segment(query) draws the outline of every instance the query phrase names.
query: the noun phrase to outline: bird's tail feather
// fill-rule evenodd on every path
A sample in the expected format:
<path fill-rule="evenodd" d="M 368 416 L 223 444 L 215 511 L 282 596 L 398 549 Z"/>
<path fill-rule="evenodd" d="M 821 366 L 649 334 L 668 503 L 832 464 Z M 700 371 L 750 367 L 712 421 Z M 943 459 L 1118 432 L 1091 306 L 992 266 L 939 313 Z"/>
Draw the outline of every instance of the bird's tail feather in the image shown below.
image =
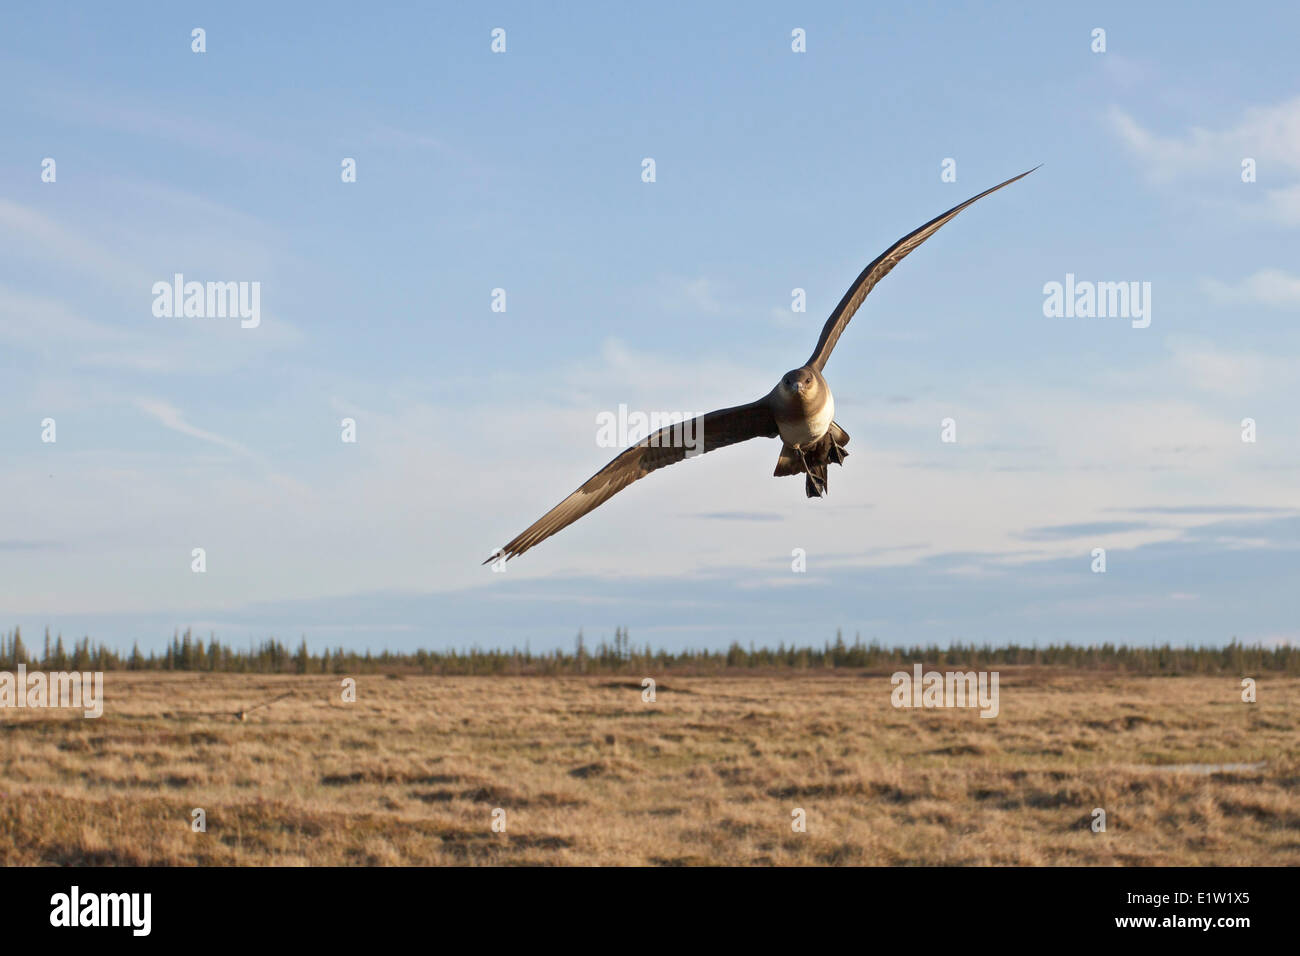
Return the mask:
<path fill-rule="evenodd" d="M 784 444 L 774 471 L 774 476 L 788 476 L 803 473 L 804 469 L 797 452 L 789 444 Z"/>
<path fill-rule="evenodd" d="M 834 462 L 842 465 L 848 453 L 841 445 L 840 439 L 847 443 L 848 436 L 836 427 L 836 433 L 820 448 L 802 456 L 788 444 L 783 445 L 773 476 L 784 476 L 806 474 L 805 489 L 808 498 L 825 496 L 828 485 L 828 462 Z"/>
<path fill-rule="evenodd" d="M 825 463 L 810 463 L 805 482 L 805 491 L 808 498 L 822 497 L 826 494 L 828 487 L 828 470 Z M 820 481 L 820 486 L 815 482 L 814 477 Z"/>

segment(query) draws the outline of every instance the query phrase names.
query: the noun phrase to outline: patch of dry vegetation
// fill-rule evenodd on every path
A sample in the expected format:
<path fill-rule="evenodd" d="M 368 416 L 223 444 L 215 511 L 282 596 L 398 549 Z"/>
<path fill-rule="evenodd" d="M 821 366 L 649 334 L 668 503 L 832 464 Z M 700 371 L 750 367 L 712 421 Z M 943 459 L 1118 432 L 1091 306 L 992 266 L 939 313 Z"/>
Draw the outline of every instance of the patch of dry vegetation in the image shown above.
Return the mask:
<path fill-rule="evenodd" d="M 1225 677 L 1140 677 L 1001 668 L 1001 715 L 989 721 L 973 710 L 894 710 L 888 673 L 670 678 L 646 704 L 636 680 L 574 677 L 360 677 L 356 704 L 342 703 L 338 677 L 109 673 L 104 718 L 88 721 L 70 711 L 0 710 L 0 864 L 294 865 L 299 864 L 1124 864 L 1300 864 L 1300 678 L 1262 677 L 1257 704 L 1242 704 L 1237 680 Z M 1179 770 L 1176 764 L 1259 764 L 1264 767 L 1213 773 Z M 207 811 L 207 833 L 191 832 L 191 809 Z M 234 713 L 288 692 L 293 695 L 235 720 Z M 1107 833 L 1090 830 L 1095 807 L 1107 811 Z M 506 833 L 491 832 L 493 809 L 506 810 Z M 806 810 L 807 833 L 790 828 L 794 808 Z"/>

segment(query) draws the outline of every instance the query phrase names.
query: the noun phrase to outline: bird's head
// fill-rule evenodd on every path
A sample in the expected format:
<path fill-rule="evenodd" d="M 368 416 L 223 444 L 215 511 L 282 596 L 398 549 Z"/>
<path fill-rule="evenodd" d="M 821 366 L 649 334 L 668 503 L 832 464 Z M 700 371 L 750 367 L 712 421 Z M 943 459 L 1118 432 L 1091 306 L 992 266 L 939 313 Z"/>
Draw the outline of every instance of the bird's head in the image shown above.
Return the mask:
<path fill-rule="evenodd" d="M 814 374 L 809 368 L 805 367 L 787 372 L 781 380 L 780 387 L 786 394 L 806 400 L 814 396 L 819 388 Z"/>

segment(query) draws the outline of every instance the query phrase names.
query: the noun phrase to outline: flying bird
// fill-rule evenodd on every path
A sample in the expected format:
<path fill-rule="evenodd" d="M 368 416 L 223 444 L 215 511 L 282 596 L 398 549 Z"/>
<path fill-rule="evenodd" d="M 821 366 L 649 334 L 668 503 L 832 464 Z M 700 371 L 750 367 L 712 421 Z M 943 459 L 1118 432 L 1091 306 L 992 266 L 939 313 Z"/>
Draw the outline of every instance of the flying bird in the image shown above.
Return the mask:
<path fill-rule="evenodd" d="M 812 354 L 804 365 L 786 373 L 768 395 L 747 404 L 713 411 L 689 421 L 662 428 L 625 450 L 557 505 L 482 563 L 516 557 L 585 515 L 640 478 L 683 459 L 756 438 L 779 438 L 783 443 L 773 476 L 805 475 L 805 495 L 810 498 L 827 495 L 829 462 L 843 465 L 850 436 L 834 420 L 834 399 L 822 372 L 837 341 L 869 292 L 895 265 L 969 205 L 1035 171 L 1036 166 L 961 203 L 898 240 L 861 272 L 826 321 Z"/>

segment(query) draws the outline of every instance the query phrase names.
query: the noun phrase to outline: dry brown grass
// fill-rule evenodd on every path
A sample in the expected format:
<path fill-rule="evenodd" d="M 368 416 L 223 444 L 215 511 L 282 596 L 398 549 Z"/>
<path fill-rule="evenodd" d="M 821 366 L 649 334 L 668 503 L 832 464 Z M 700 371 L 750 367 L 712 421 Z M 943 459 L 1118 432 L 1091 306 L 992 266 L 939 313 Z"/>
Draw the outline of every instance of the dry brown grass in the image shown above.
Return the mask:
<path fill-rule="evenodd" d="M 655 704 L 643 703 L 637 678 L 509 678 L 361 677 L 356 704 L 341 703 L 338 678 L 109 673 L 104 718 L 89 721 L 66 711 L 0 710 L 0 864 L 1083 864 L 1300 864 L 1300 679 L 1264 677 L 1257 704 L 1242 704 L 1234 678 L 1107 676 L 1001 669 L 1001 715 L 988 721 L 973 710 L 895 710 L 887 673 L 664 679 Z M 1263 769 L 1210 774 L 1160 769 L 1163 764 L 1262 762 Z M 291 690 L 294 696 L 252 712 L 244 723 L 226 715 Z M 191 833 L 191 808 L 207 811 L 208 832 Z M 1094 807 L 1107 810 L 1107 833 L 1090 831 Z M 791 812 L 806 810 L 807 833 L 791 832 Z M 508 831 L 492 833 L 491 812 L 504 808 Z"/>

